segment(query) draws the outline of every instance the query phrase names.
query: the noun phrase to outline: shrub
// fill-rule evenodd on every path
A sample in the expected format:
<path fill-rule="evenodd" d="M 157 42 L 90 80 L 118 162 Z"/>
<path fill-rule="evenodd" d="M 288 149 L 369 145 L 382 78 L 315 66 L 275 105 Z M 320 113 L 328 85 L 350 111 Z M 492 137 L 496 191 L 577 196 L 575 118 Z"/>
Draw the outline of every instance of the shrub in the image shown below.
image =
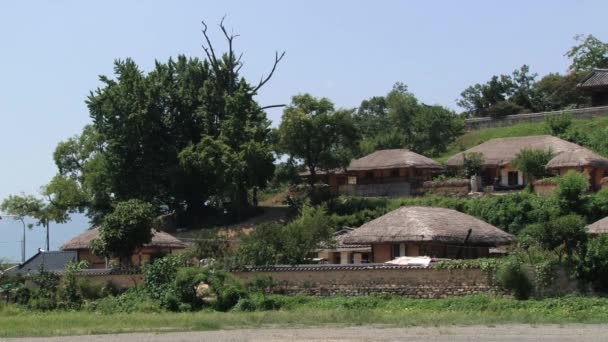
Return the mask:
<path fill-rule="evenodd" d="M 587 248 L 586 254 L 579 267 L 581 270 L 581 274 L 583 278 L 590 282 L 597 291 L 608 292 L 608 235 L 604 234 L 589 241 Z"/>
<path fill-rule="evenodd" d="M 521 234 L 524 241 L 528 238 L 530 238 L 546 249 L 554 251 L 557 253 L 560 259 L 564 254 L 569 257 L 573 256 L 577 251 L 580 255 L 582 249 L 585 245 L 587 238 L 587 234 L 585 230 L 585 221 L 583 217 L 576 215 L 565 215 L 547 222 L 535 224 L 528 226 Z"/>
<path fill-rule="evenodd" d="M 236 284 L 231 284 L 226 286 L 225 286 L 219 291 L 218 298 L 216 304 L 215 309 L 221 311 L 228 311 L 234 307 L 240 300 L 248 297 L 246 291 Z"/>
<path fill-rule="evenodd" d="M 585 202 L 584 194 L 588 187 L 588 182 L 585 176 L 581 173 L 573 171 L 568 171 L 566 174 L 558 178 L 558 185 L 555 192 L 563 211 L 567 213 L 582 213 Z"/>
<path fill-rule="evenodd" d="M 532 284 L 528 278 L 528 277 L 523 269 L 522 265 L 516 258 L 510 258 L 499 265 L 496 274 L 496 279 L 499 285 L 504 288 L 513 292 L 514 297 L 517 299 L 524 300 L 529 298 L 533 288 Z"/>
<path fill-rule="evenodd" d="M 150 297 L 154 299 L 161 300 L 166 292 L 170 291 L 174 283 L 177 272 L 181 262 L 175 255 L 170 255 L 156 260 L 152 263 L 144 265 L 143 269 L 144 281 L 144 288 Z"/>
<path fill-rule="evenodd" d="M 544 120 L 548 130 L 551 135 L 561 137 L 568 131 L 571 126 L 572 122 L 572 114 L 565 112 L 558 115 L 554 115 L 546 116 Z"/>
<path fill-rule="evenodd" d="M 175 291 L 176 297 L 181 303 L 188 304 L 193 309 L 199 308 L 202 304 L 201 299 L 197 297 L 196 290 L 196 286 L 205 281 L 205 276 L 201 268 L 187 267 L 178 269 L 175 279 Z"/>
<path fill-rule="evenodd" d="M 256 310 L 256 305 L 254 301 L 248 298 L 241 298 L 235 306 L 234 309 L 236 311 L 251 312 Z"/>

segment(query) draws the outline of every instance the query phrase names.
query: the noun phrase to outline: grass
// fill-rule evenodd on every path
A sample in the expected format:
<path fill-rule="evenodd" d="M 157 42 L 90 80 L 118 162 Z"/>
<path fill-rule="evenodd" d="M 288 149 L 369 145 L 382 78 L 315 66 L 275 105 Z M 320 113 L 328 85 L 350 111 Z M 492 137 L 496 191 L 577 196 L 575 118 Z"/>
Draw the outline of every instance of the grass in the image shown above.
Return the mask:
<path fill-rule="evenodd" d="M 486 141 L 494 138 L 513 137 L 535 135 L 549 134 L 544 121 L 538 122 L 528 122 L 516 124 L 511 126 L 487 128 L 467 132 L 461 136 L 454 142 L 448 146 L 448 150 L 444 153 L 435 159 L 440 162 L 443 162 L 453 155 L 457 153 L 470 148 Z M 608 127 L 608 117 L 600 117 L 589 119 L 576 119 L 572 121 L 573 128 L 581 130 L 583 132 L 588 133 L 594 130 L 600 129 Z"/>
<path fill-rule="evenodd" d="M 258 328 L 282 326 L 319 326 L 326 325 L 353 326 L 371 324 L 380 324 L 388 326 L 414 326 L 524 324 L 608 323 L 608 299 L 579 297 L 522 301 L 484 296 L 474 296 L 461 298 L 417 300 L 394 298 L 366 297 L 341 297 L 323 298 L 270 296 L 272 300 L 283 302 L 283 309 L 272 311 L 242 312 L 229 312 L 225 313 L 205 311 L 193 313 L 124 313 L 106 314 L 79 311 L 31 312 L 12 306 L 0 307 L 0 337 L 47 336 L 139 332 L 156 332 L 210 330 L 236 328 Z"/>

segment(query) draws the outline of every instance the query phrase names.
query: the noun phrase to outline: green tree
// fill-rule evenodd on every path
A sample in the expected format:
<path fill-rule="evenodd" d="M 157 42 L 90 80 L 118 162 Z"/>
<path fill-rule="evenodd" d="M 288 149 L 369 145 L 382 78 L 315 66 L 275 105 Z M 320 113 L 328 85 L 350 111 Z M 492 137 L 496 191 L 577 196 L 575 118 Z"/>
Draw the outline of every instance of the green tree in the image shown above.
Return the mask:
<path fill-rule="evenodd" d="M 535 180 L 548 174 L 546 167 L 547 163 L 555 156 L 551 150 L 530 149 L 524 148 L 516 155 L 512 162 L 513 166 L 524 173 L 527 177 L 527 181 L 531 186 Z"/>
<path fill-rule="evenodd" d="M 332 102 L 326 98 L 316 98 L 308 94 L 293 96 L 292 102 L 284 111 L 278 130 L 278 149 L 292 157 L 302 160 L 310 175 L 309 184 L 313 190 L 318 171 L 346 167 L 355 153 L 358 140 L 358 133 L 352 118 L 352 110 L 335 110 Z"/>
<path fill-rule="evenodd" d="M 149 203 L 139 200 L 135 199 L 117 203 L 113 211 L 109 214 L 105 216 L 99 228 L 99 238 L 92 241 L 92 248 L 94 253 L 99 256 L 114 257 L 118 257 L 122 265 L 129 265 L 131 256 L 136 248 L 138 248 L 151 241 L 152 235 L 152 224 L 156 214 L 154 207 Z"/>
<path fill-rule="evenodd" d="M 531 225 L 524 230 L 521 234 L 524 236 L 529 236 L 541 246 L 546 249 L 555 251 L 561 260 L 563 255 L 571 257 L 576 253 L 581 254 L 587 240 L 587 234 L 585 229 L 586 223 L 583 217 L 576 215 L 565 215 L 543 223 Z"/>
<path fill-rule="evenodd" d="M 479 174 L 483 168 L 484 158 L 482 153 L 476 152 L 469 153 L 463 153 L 463 172 L 465 177 L 469 178 L 475 175 L 479 175 Z"/>
<path fill-rule="evenodd" d="M 27 217 L 31 217 L 36 219 L 36 225 L 44 227 L 46 234 L 46 239 L 45 249 L 50 250 L 50 222 L 60 223 L 64 223 L 70 220 L 69 209 L 72 204 L 68 201 L 75 200 L 79 198 L 74 198 L 72 193 L 68 193 L 63 189 L 53 194 L 49 193 L 48 187 L 43 189 L 42 194 L 45 195 L 45 199 L 38 198 L 31 195 L 11 195 L 2 202 L 0 209 L 7 214 L 16 216 L 20 219 Z M 56 180 L 48 186 L 59 188 L 58 181 Z"/>
<path fill-rule="evenodd" d="M 74 181 L 86 195 L 88 215 L 96 222 L 112 210 L 113 203 L 134 198 L 149 202 L 157 208 L 165 208 L 185 214 L 187 223 L 201 208 L 201 203 L 229 203 L 232 210 L 239 216 L 243 208 L 250 205 L 250 192 L 255 192 L 266 185 L 273 174 L 273 158 L 270 137 L 270 122 L 254 98 L 273 75 L 284 54 L 276 54 L 271 72 L 256 85 L 249 84 L 239 73 L 243 63 L 233 48 L 236 35 L 229 34 L 222 21 L 220 28 L 228 44 L 228 50 L 220 55 L 212 44 L 207 32 L 207 25 L 203 23 L 205 60 L 180 56 L 163 63 L 157 60 L 152 71 L 144 73 L 132 59 L 116 60 L 114 67 L 115 78 L 100 76 L 102 86 L 90 94 L 86 101 L 93 124 L 84 128 L 82 134 L 59 144 L 54 155 L 60 176 Z M 211 161 L 208 156 L 225 153 L 221 161 Z M 225 166 L 210 174 L 210 168 L 217 165 Z"/>
<path fill-rule="evenodd" d="M 542 111 L 550 111 L 582 107 L 590 104 L 590 98 L 576 87 L 586 74 L 582 72 L 570 72 L 564 75 L 556 73 L 551 73 L 542 77 L 535 85 L 538 98 L 538 109 Z"/>
<path fill-rule="evenodd" d="M 561 137 L 565 135 L 572 126 L 572 115 L 569 113 L 562 113 L 558 115 L 553 115 L 545 117 L 544 121 L 550 134 L 554 136 Z"/>
<path fill-rule="evenodd" d="M 596 290 L 604 292 L 608 291 L 608 235 L 604 234 L 590 240 L 587 245 L 587 250 L 585 256 L 579 266 L 583 278 L 590 282 Z"/>
<path fill-rule="evenodd" d="M 564 175 L 558 177 L 558 185 L 555 191 L 555 194 L 559 202 L 560 206 L 565 213 L 579 213 L 583 212 L 586 198 L 584 196 L 589 186 L 588 181 L 584 174 L 574 171 L 569 171 Z"/>
<path fill-rule="evenodd" d="M 608 43 L 603 42 L 592 35 L 577 35 L 573 38 L 579 43 L 572 47 L 566 54 L 567 57 L 571 59 L 570 70 L 577 72 L 582 71 L 590 71 L 596 68 L 608 68 Z"/>
<path fill-rule="evenodd" d="M 249 235 L 243 238 L 237 254 L 242 264 L 266 265 L 281 264 L 298 264 L 306 262 L 309 258 L 311 253 L 315 252 L 322 244 L 331 242 L 334 230 L 326 210 L 322 208 L 305 205 L 302 209 L 300 216 L 295 220 L 285 225 L 270 223 L 260 225 Z"/>

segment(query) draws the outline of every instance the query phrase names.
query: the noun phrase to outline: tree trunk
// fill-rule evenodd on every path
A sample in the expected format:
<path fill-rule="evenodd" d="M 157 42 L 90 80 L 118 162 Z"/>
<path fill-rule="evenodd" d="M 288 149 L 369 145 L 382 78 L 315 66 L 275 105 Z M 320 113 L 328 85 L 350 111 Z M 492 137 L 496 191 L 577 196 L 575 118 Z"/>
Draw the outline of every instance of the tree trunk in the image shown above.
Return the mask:
<path fill-rule="evenodd" d="M 45 223 L 46 233 L 46 251 L 49 251 L 50 249 L 50 245 L 49 228 L 49 222 L 47 222 Z"/>

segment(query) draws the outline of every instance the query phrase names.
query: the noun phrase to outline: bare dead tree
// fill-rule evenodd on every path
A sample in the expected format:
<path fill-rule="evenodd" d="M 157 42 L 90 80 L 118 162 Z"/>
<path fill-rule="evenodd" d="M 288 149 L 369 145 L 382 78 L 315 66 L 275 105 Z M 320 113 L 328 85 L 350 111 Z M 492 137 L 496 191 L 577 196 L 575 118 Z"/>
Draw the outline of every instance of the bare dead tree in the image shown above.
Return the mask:
<path fill-rule="evenodd" d="M 233 47 L 233 43 L 234 39 L 240 36 L 232 31 L 229 33 L 224 24 L 225 16 L 220 21 L 219 26 L 224 36 L 228 43 L 227 60 L 227 68 L 229 71 L 232 78 L 236 77 L 244 64 L 242 61 L 242 52 L 236 59 Z M 202 22 L 203 27 L 202 32 L 206 42 L 202 46 L 202 47 L 212 68 L 216 74 L 220 74 L 220 64 L 208 33 L 208 26 L 203 20 Z M 270 72 L 265 78 L 263 74 L 258 84 L 251 91 L 252 94 L 257 93 L 273 76 L 277 66 L 285 56 L 285 50 L 280 54 L 276 50 L 274 61 Z M 264 106 L 262 109 L 281 107 L 286 106 L 283 104 Z"/>

